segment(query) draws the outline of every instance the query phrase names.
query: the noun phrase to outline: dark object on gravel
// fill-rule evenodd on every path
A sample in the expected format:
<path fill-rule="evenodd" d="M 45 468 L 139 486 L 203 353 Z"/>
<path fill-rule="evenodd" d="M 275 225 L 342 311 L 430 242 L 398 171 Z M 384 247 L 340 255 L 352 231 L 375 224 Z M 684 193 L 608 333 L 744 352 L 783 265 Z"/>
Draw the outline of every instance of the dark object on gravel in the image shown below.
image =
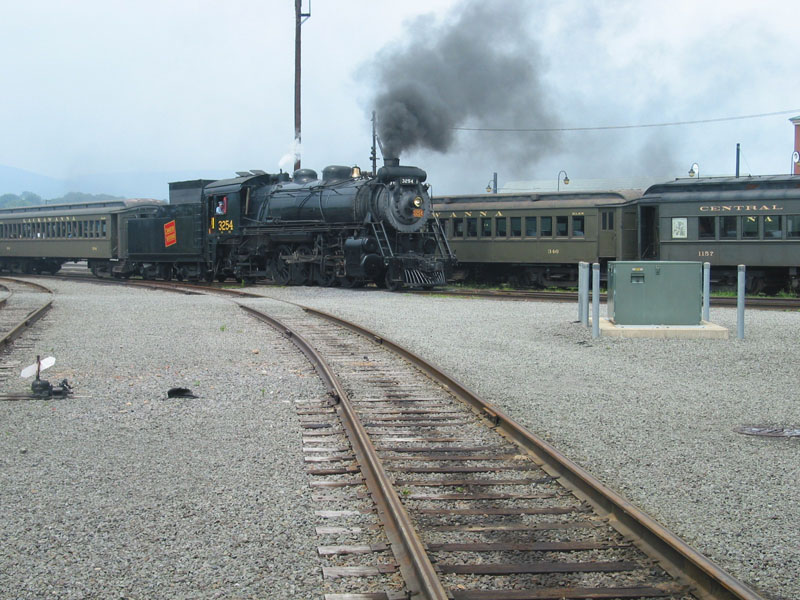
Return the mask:
<path fill-rule="evenodd" d="M 198 398 L 198 396 L 194 395 L 191 390 L 186 388 L 176 387 L 168 390 L 168 398 Z"/>

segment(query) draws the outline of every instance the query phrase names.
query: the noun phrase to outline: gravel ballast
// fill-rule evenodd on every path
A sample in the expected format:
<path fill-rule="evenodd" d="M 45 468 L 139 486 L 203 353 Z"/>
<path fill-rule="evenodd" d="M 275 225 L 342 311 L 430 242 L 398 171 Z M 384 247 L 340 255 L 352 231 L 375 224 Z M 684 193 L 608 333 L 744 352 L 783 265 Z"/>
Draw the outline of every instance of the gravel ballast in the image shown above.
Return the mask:
<path fill-rule="evenodd" d="M 56 365 L 42 375 L 54 384 L 66 377 L 74 387 L 74 396 L 63 400 L 0 401 L 0 598 L 318 598 L 321 585 L 313 504 L 304 465 L 295 402 L 324 397 L 325 389 L 290 343 L 225 299 L 49 281 L 57 296 L 51 313 L 0 357 L 9 366 L 0 385 L 2 393 L 28 392 L 30 380 L 20 380 L 18 371 L 35 360 L 36 354 L 56 356 Z M 167 390 L 179 386 L 191 389 L 199 398 L 167 399 Z"/>
<path fill-rule="evenodd" d="M 57 364 L 44 375 L 54 383 L 66 377 L 76 390 L 68 400 L 0 402 L 0 598 L 83 597 L 156 598 L 319 598 L 321 587 L 314 510 L 304 466 L 295 403 L 325 396 L 324 389 L 292 345 L 224 299 L 62 282 L 44 282 L 57 290 L 55 309 L 0 358 L 13 368 L 0 374 L 1 393 L 27 391 L 29 383 L 16 375 L 39 354 L 56 356 Z M 370 290 L 262 287 L 249 290 L 319 308 L 361 323 L 425 356 L 593 473 L 731 573 L 774 600 L 800 599 L 800 546 L 797 539 L 800 439 L 750 437 L 733 432 L 740 425 L 800 426 L 796 363 L 800 314 L 748 310 L 745 341 L 591 338 L 591 331 L 576 323 L 576 305 L 418 296 Z M 712 309 L 711 320 L 735 332 L 735 309 Z M 166 391 L 175 385 L 191 388 L 200 399 L 166 399 Z"/>
<path fill-rule="evenodd" d="M 800 402 L 797 391 L 797 364 L 799 313 L 747 310 L 745 340 L 736 340 L 736 309 L 712 308 L 710 320 L 731 330 L 730 340 L 591 339 L 591 330 L 578 325 L 576 304 L 465 299 L 318 288 L 260 288 L 261 293 L 307 305 L 354 320 L 422 354 L 566 454 L 737 577 L 774 599 L 800 599 L 800 546 L 797 535 L 800 470 L 800 438 L 769 438 L 740 435 L 733 428 L 744 425 L 800 426 Z"/>

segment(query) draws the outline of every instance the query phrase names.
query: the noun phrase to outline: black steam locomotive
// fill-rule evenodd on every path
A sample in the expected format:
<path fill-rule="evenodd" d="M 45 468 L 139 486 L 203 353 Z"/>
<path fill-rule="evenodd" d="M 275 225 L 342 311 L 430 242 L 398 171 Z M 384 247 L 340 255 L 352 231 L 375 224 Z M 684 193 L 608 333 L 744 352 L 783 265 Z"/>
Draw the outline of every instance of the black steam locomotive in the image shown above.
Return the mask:
<path fill-rule="evenodd" d="M 62 205 L 9 210 L 0 215 L 0 237 L 8 231 L 9 256 L 0 258 L 7 268 L 24 271 L 57 270 L 65 261 L 85 259 L 96 276 L 225 281 L 229 278 L 250 281 L 265 277 L 282 284 L 360 286 L 370 282 L 392 289 L 403 287 L 431 287 L 444 284 L 455 259 L 433 213 L 424 170 L 388 159 L 375 175 L 364 175 L 356 168 L 333 166 L 324 168 L 321 180 L 312 169 L 297 170 L 292 178 L 286 173 L 270 174 L 261 171 L 239 172 L 237 178 L 217 181 L 199 180 L 170 183 L 170 204 L 115 204 L 105 207 Z"/>

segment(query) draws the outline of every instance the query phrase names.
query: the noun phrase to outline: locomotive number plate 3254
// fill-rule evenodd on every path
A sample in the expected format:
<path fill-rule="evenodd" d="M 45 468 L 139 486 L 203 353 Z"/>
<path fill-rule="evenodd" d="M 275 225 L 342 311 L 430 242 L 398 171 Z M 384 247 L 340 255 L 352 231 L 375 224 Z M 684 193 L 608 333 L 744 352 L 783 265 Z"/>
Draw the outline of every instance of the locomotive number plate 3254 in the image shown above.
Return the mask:
<path fill-rule="evenodd" d="M 419 182 L 414 178 L 401 178 L 400 181 L 401 185 L 415 185 Z"/>

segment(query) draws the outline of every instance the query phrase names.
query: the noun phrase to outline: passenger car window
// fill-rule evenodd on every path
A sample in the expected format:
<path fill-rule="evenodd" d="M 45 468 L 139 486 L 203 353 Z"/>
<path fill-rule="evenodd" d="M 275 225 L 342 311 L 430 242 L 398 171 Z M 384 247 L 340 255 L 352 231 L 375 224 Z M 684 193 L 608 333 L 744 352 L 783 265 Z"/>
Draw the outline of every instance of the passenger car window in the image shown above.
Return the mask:
<path fill-rule="evenodd" d="M 507 237 L 507 221 L 505 217 L 496 218 L 495 222 L 496 230 L 496 237 Z"/>
<path fill-rule="evenodd" d="M 553 230 L 552 227 L 552 217 L 541 217 L 541 236 L 552 237 Z"/>
<path fill-rule="evenodd" d="M 466 218 L 467 228 L 467 237 L 477 237 L 477 218 Z"/>
<path fill-rule="evenodd" d="M 525 217 L 525 235 L 528 237 L 535 237 L 537 233 L 537 219 L 534 215 L 534 217 Z"/>
<path fill-rule="evenodd" d="M 787 236 L 790 238 L 800 238 L 800 216 L 791 215 L 793 216 L 787 216 Z"/>
<path fill-rule="evenodd" d="M 778 239 L 782 238 L 782 218 L 778 215 L 768 215 L 763 217 L 764 225 L 764 239 Z"/>
<path fill-rule="evenodd" d="M 758 217 L 752 216 L 742 217 L 742 238 L 758 238 Z"/>
<path fill-rule="evenodd" d="M 720 239 L 735 239 L 737 236 L 737 217 L 733 216 L 725 216 L 720 218 L 720 231 L 719 235 Z"/>
<path fill-rule="evenodd" d="M 556 235 L 559 236 L 564 237 L 568 235 L 568 216 L 556 216 Z"/>
<path fill-rule="evenodd" d="M 510 229 L 511 237 L 521 237 L 522 233 L 521 227 L 522 225 L 521 217 L 510 217 Z"/>
<path fill-rule="evenodd" d="M 573 216 L 572 219 L 572 232 L 573 236 L 578 237 L 584 237 L 584 216 Z"/>
<path fill-rule="evenodd" d="M 614 211 L 602 211 L 602 230 L 614 230 Z"/>
<path fill-rule="evenodd" d="M 463 219 L 453 219 L 453 237 L 464 237 L 464 223 Z"/>
<path fill-rule="evenodd" d="M 715 225 L 716 219 L 715 217 L 698 217 L 698 237 L 701 239 L 714 239 L 716 236 L 716 229 Z"/>
<path fill-rule="evenodd" d="M 491 218 L 481 218 L 481 237 L 490 237 L 492 233 L 491 224 Z"/>

